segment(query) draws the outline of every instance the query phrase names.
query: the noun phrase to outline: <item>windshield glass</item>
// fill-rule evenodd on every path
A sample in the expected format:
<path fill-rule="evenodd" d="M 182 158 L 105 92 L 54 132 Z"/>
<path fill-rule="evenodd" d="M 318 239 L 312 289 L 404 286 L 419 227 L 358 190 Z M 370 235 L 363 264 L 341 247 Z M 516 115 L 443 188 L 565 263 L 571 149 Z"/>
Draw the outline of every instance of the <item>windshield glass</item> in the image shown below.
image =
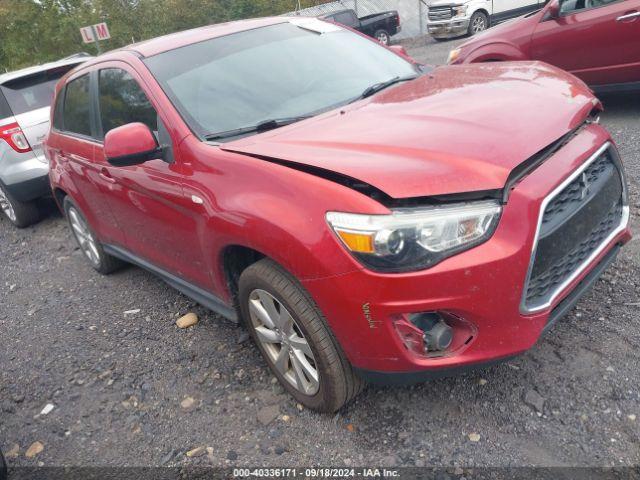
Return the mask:
<path fill-rule="evenodd" d="M 267 120 L 306 116 L 338 106 L 356 98 L 372 85 L 398 77 L 402 78 L 417 75 L 415 67 L 397 55 L 371 41 L 349 31 L 336 27 L 327 33 L 318 33 L 286 22 L 213 39 L 170 51 L 148 58 L 145 62 L 190 127 L 202 137 L 255 125 Z"/>

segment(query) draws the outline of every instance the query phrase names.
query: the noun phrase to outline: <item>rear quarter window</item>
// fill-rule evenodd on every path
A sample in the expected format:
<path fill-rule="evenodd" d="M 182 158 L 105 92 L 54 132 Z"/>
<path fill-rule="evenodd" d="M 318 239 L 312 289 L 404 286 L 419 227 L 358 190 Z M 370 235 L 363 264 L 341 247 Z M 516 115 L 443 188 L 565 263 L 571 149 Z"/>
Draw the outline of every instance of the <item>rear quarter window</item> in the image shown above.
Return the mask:
<path fill-rule="evenodd" d="M 91 100 L 90 89 L 90 79 L 88 73 L 69 82 L 66 87 L 66 93 L 64 96 L 63 116 L 64 130 L 70 132 L 87 136 L 91 136 L 91 109 L 90 104 Z"/>

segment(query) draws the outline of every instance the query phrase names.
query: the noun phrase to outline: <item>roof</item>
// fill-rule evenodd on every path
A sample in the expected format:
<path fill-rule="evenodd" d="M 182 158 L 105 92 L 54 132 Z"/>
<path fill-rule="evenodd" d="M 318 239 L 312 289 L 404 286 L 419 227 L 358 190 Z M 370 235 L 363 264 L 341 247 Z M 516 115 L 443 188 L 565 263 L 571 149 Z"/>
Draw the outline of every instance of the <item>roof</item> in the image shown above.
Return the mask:
<path fill-rule="evenodd" d="M 120 50 L 127 50 L 136 52 L 144 57 L 150 57 L 171 50 L 210 39 L 253 29 L 287 22 L 291 19 L 287 17 L 268 17 L 255 19 L 243 20 L 206 26 L 174 33 L 141 42 L 124 47 Z"/>
<path fill-rule="evenodd" d="M 28 67 L 23 69 L 10 72 L 4 74 L 0 74 L 0 85 L 19 78 L 27 77 L 33 75 L 63 66 L 80 64 L 92 58 L 89 54 L 83 53 L 75 54 L 56 61 L 40 65 Z"/>

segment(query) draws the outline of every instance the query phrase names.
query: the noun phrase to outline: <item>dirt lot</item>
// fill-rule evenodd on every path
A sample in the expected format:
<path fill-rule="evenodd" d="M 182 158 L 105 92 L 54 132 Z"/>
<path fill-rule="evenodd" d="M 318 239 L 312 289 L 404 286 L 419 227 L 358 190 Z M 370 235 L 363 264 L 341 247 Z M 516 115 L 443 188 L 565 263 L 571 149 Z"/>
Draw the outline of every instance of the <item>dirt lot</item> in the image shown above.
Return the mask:
<path fill-rule="evenodd" d="M 0 366 L 0 445 L 13 465 L 273 465 L 491 466 L 640 465 L 640 372 L 637 353 L 640 348 L 640 241 L 633 241 L 580 305 L 528 353 L 508 363 L 481 372 L 405 388 L 369 387 L 357 400 L 335 416 L 320 415 L 299 408 L 273 380 L 254 347 L 238 327 L 204 310 L 145 271 L 132 267 L 106 278 L 96 274 L 81 256 L 62 217 L 53 210 L 44 222 L 21 232 L 0 221 Z M 632 221 L 637 231 L 640 202 L 640 99 L 628 96 L 605 98 L 607 109 L 602 122 L 612 131 L 626 162 L 631 186 Z M 452 43 L 411 48 L 412 55 L 431 63 L 441 63 Z M 175 327 L 175 317 L 191 311 L 200 314 L 200 324 L 186 331 Z M 41 442 L 43 450 L 29 459 L 24 453 L 35 442 Z M 205 446 L 189 458 L 185 452 Z M 42 413 L 47 403 L 54 406 L 50 413 Z"/>

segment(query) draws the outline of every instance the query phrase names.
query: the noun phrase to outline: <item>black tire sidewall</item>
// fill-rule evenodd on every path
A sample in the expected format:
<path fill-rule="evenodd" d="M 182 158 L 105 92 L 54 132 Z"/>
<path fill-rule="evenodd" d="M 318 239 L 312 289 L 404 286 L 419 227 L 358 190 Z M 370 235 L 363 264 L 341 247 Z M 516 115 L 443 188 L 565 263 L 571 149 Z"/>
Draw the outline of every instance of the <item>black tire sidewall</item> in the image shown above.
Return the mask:
<path fill-rule="evenodd" d="M 35 202 L 22 202 L 15 199 L 4 185 L 0 181 L 0 188 L 8 202 L 10 203 L 16 217 L 16 221 L 11 219 L 1 210 L 0 213 L 3 216 L 17 228 L 25 228 L 37 222 L 40 218 L 40 212 Z"/>
<path fill-rule="evenodd" d="M 299 402 L 311 409 L 328 412 L 336 410 L 332 406 L 336 396 L 332 390 L 330 368 L 325 357 L 319 351 L 314 337 L 310 332 L 305 319 L 300 315 L 295 306 L 290 303 L 283 292 L 249 268 L 241 277 L 238 296 L 241 313 L 242 322 L 257 346 L 266 362 L 269 364 L 270 370 L 278 379 L 281 385 Z M 316 366 L 319 373 L 320 383 L 318 391 L 312 396 L 306 395 L 298 390 L 281 374 L 275 369 L 264 348 L 258 339 L 250 317 L 248 300 L 251 292 L 256 289 L 265 290 L 275 297 L 291 314 L 304 335 L 314 355 Z M 277 272 L 282 275 L 297 288 L 302 288 L 284 272 Z"/>
<path fill-rule="evenodd" d="M 386 30 L 381 30 L 383 29 L 376 31 L 374 35 L 374 38 L 379 41 L 378 38 L 379 35 L 383 34 L 386 36 L 387 40 L 387 43 L 379 42 L 386 46 L 389 46 L 391 42 L 391 38 L 389 34 Z"/>

